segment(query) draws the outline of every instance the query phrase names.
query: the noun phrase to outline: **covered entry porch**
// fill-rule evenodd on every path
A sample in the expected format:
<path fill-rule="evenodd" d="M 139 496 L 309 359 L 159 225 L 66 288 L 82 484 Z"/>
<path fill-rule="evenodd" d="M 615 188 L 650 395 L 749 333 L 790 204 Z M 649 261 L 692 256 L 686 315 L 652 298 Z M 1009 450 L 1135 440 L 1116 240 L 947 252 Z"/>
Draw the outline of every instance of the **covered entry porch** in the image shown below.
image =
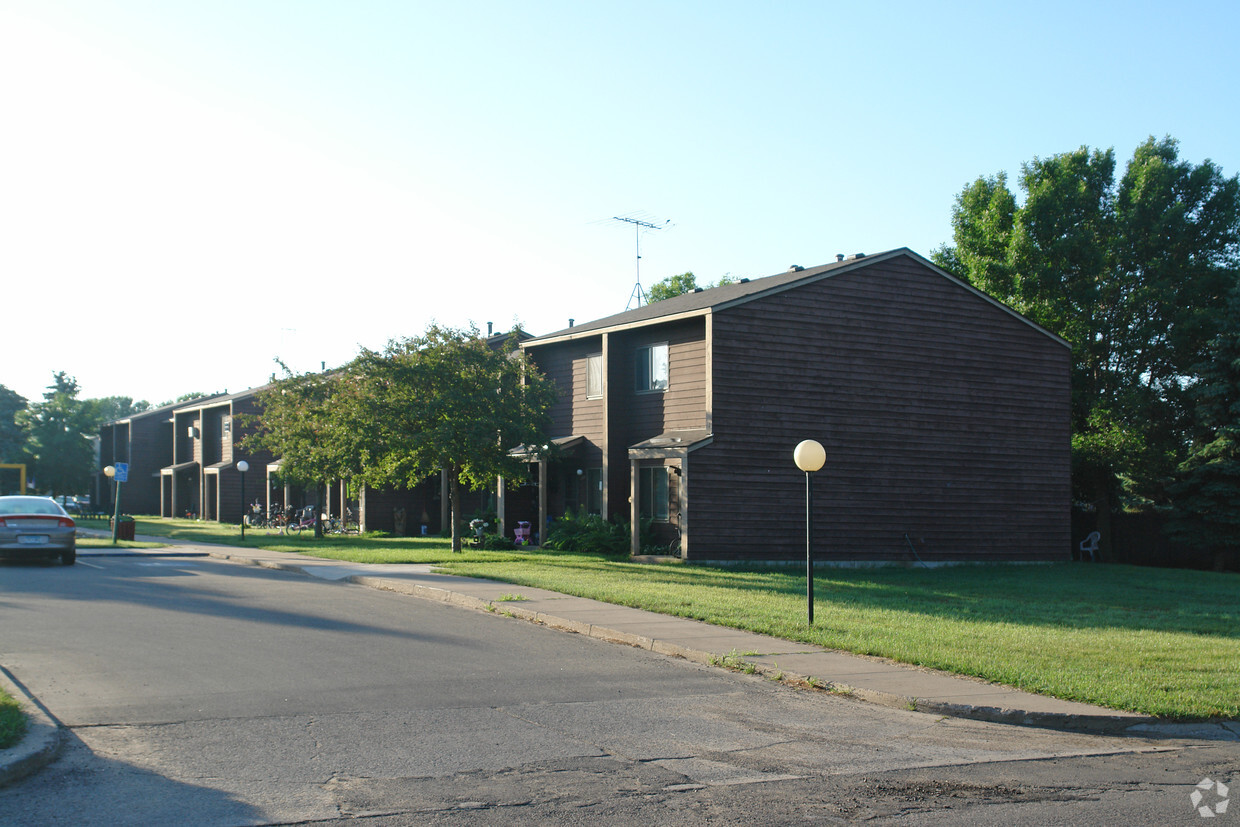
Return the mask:
<path fill-rule="evenodd" d="M 631 554 L 637 556 L 643 554 L 641 531 L 642 520 L 650 520 L 653 547 L 660 556 L 686 557 L 691 539 L 689 513 L 690 457 L 693 452 L 712 443 L 713 435 L 704 429 L 667 432 L 632 445 L 628 450 L 630 469 L 630 492 Z"/>
<path fill-rule="evenodd" d="M 499 479 L 497 483 L 496 508 L 499 534 L 514 539 L 521 523 L 530 523 L 529 542 L 540 546 L 552 521 L 568 513 L 575 513 L 584 508 L 589 513 L 602 513 L 602 453 L 583 436 L 567 436 L 556 438 L 541 446 L 518 446 L 509 454 L 526 462 L 527 474 L 519 481 Z"/>

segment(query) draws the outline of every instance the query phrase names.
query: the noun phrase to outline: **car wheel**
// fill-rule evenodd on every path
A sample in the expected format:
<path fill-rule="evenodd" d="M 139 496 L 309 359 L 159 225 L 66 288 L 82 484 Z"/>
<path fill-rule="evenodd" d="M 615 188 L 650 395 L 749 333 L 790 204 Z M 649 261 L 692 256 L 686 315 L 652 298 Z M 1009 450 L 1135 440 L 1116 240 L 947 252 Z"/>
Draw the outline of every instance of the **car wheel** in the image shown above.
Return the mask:
<path fill-rule="evenodd" d="M 66 551 L 61 554 L 61 561 L 63 565 L 74 565 L 76 561 L 76 549 Z"/>

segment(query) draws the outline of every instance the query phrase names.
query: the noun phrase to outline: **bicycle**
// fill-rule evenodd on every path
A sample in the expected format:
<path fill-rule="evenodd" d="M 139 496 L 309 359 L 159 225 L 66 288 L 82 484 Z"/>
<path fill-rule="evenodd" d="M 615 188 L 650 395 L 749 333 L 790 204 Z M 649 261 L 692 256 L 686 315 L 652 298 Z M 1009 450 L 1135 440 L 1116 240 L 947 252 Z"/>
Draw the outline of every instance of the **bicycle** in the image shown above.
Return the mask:
<path fill-rule="evenodd" d="M 290 518 L 283 530 L 286 535 L 300 535 L 301 532 L 308 529 L 313 531 L 318 518 L 316 506 L 307 506 L 297 512 L 300 516 L 295 519 Z"/>
<path fill-rule="evenodd" d="M 325 533 L 340 534 L 356 534 L 360 533 L 360 527 L 351 509 L 347 507 L 343 518 L 339 518 L 333 517 L 325 519 L 324 528 Z"/>

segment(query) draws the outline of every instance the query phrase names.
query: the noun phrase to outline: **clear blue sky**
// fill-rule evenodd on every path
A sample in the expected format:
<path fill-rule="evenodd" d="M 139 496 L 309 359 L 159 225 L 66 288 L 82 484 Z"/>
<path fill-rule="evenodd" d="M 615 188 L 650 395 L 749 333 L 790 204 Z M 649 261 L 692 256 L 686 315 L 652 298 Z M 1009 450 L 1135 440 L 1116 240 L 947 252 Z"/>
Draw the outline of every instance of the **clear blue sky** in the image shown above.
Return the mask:
<path fill-rule="evenodd" d="M 0 265 L 5 346 L 0 383 L 36 400 L 57 369 L 78 377 L 85 396 L 127 395 L 157 403 L 190 391 L 238 390 L 266 382 L 278 355 L 298 371 L 346 362 L 358 349 L 422 331 L 430 320 L 546 332 L 623 310 L 635 283 L 634 228 L 609 219 L 631 215 L 669 226 L 642 235 L 642 282 L 690 270 L 704 283 L 725 275 L 756 277 L 833 260 L 835 255 L 907 246 L 927 256 L 949 237 L 954 195 L 977 176 L 1006 170 L 1014 182 L 1022 162 L 1085 146 L 1115 149 L 1120 167 L 1147 136 L 1172 135 L 1188 161 L 1214 160 L 1230 176 L 1240 171 L 1237 105 L 1239 4 L 1219 2 L 925 3 L 548 2 L 0 0 L 0 104 Z"/>

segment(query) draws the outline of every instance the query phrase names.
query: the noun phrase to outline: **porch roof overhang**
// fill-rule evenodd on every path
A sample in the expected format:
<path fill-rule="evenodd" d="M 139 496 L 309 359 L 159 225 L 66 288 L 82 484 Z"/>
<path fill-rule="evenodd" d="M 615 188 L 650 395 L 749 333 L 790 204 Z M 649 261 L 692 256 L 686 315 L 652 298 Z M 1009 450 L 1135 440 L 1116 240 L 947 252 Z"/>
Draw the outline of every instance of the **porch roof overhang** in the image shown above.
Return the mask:
<path fill-rule="evenodd" d="M 282 459 L 276 459 L 271 462 L 267 463 L 266 469 L 268 473 L 278 472 L 282 466 Z"/>
<path fill-rule="evenodd" d="M 228 462 L 217 462 L 204 468 L 203 471 L 206 474 L 211 474 L 218 475 L 221 470 L 227 468 L 232 467 L 234 463 Z"/>
<path fill-rule="evenodd" d="M 584 443 L 586 438 L 580 435 L 554 438 L 542 446 L 534 445 L 530 446 L 520 445 L 509 451 L 509 457 L 521 458 L 533 462 L 541 460 L 541 452 L 552 445 L 557 453 L 571 452 Z"/>
<path fill-rule="evenodd" d="M 165 475 L 170 476 L 178 472 L 196 469 L 200 464 L 196 461 L 189 461 L 166 466 L 160 470 L 161 475 Z"/>
<path fill-rule="evenodd" d="M 705 429 L 694 429 L 690 430 L 670 431 L 637 443 L 629 447 L 628 452 L 630 459 L 653 459 L 685 456 L 689 453 L 713 443 L 713 433 Z"/>

